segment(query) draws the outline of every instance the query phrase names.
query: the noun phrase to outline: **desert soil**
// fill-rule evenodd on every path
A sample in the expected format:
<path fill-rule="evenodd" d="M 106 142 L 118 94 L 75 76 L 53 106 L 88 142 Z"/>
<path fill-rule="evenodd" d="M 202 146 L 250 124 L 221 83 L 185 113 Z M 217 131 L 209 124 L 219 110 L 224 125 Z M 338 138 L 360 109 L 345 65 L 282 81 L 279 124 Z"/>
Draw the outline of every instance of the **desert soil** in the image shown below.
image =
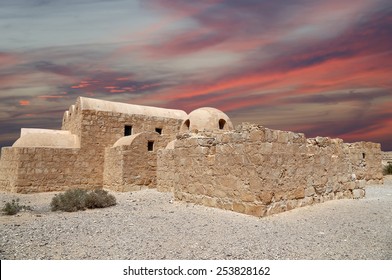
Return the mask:
<path fill-rule="evenodd" d="M 54 193 L 27 194 L 29 195 L 0 193 L 0 208 L 13 199 L 20 198 L 20 204 L 32 206 L 34 211 L 24 211 L 14 216 L 0 216 L 0 259 L 189 259 L 387 259 L 392 260 L 392 177 L 385 177 L 385 184 L 368 186 L 366 190 L 366 198 L 358 200 L 335 200 L 263 218 L 258 218 L 228 211 L 174 201 L 171 194 L 149 190 L 127 193 L 114 193 L 118 203 L 115 207 L 70 213 L 51 212 L 49 205 Z"/>

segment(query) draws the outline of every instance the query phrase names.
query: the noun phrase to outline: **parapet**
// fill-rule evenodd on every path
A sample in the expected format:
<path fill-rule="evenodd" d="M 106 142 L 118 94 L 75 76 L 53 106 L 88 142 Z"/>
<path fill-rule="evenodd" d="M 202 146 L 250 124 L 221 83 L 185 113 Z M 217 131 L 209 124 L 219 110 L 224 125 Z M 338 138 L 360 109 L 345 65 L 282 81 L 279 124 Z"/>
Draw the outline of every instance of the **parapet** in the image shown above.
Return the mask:
<path fill-rule="evenodd" d="M 77 103 L 80 103 L 81 110 L 89 110 L 100 111 L 121 113 L 126 114 L 130 114 L 143 115 L 151 117 L 157 117 L 177 119 L 184 119 L 187 115 L 185 111 L 172 109 L 167 109 L 148 106 L 135 105 L 131 104 L 107 101 L 102 100 L 83 97 L 79 97 Z"/>

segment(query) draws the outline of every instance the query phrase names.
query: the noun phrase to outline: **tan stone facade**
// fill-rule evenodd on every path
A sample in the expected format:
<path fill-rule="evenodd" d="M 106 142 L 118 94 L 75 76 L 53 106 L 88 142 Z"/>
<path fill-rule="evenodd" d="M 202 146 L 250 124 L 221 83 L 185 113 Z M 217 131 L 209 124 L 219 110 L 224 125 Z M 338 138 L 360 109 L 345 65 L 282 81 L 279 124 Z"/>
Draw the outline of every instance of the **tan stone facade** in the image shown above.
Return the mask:
<path fill-rule="evenodd" d="M 383 152 L 382 155 L 382 162 L 383 166 L 387 166 L 388 164 L 392 164 L 392 153 L 391 151 L 389 152 Z"/>
<path fill-rule="evenodd" d="M 105 159 L 103 184 L 104 188 L 119 191 L 133 191 L 145 188 L 155 188 L 157 175 L 157 151 L 165 148 L 169 141 L 172 140 L 170 136 L 160 135 L 156 132 L 143 132 L 135 135 L 124 137 L 115 143 L 113 147 L 106 148 Z"/>
<path fill-rule="evenodd" d="M 338 198 L 360 198 L 365 196 L 365 183 L 383 183 L 380 144 L 364 142 L 348 144 L 339 139 L 320 137 L 306 139 L 303 134 L 269 129 L 255 124 L 244 124 L 235 129 L 226 114 L 213 108 L 202 108 L 187 114 L 182 111 L 132 105 L 79 97 L 64 115 L 61 131 L 25 129 L 12 147 L 3 148 L 0 163 L 0 190 L 23 193 L 62 190 L 79 187 L 87 189 L 104 188 L 116 191 L 132 191 L 148 188 L 174 192 L 176 199 L 258 216 L 270 215 L 303 206 Z"/>
<path fill-rule="evenodd" d="M 127 135 L 134 135 L 138 133 L 147 132 L 161 133 L 163 145 L 174 138 L 187 114 L 182 111 L 132 105 L 105 101 L 87 98 L 78 98 L 75 105 L 70 106 L 69 110 L 64 113 L 62 130 L 22 129 L 21 137 L 16 141 L 12 147 L 6 147 L 2 149 L 0 164 L 0 190 L 24 193 L 65 190 L 78 187 L 88 189 L 103 188 L 105 149 L 111 147 L 119 140 Z M 112 160 L 109 154 L 107 158 L 108 162 Z"/>
<path fill-rule="evenodd" d="M 382 183 L 383 177 L 380 167 L 381 157 L 380 145 L 372 143 L 345 144 L 342 140 L 318 137 L 313 139 L 306 139 L 303 134 L 268 129 L 260 126 L 245 124 L 237 130 L 219 134 L 203 133 L 183 135 L 176 140 L 173 148 L 160 151 L 158 157 L 158 189 L 165 191 L 174 191 L 176 199 L 234 211 L 257 216 L 263 216 L 278 213 L 298 207 L 338 198 L 362 198 L 365 194 L 364 188 L 367 181 Z"/>

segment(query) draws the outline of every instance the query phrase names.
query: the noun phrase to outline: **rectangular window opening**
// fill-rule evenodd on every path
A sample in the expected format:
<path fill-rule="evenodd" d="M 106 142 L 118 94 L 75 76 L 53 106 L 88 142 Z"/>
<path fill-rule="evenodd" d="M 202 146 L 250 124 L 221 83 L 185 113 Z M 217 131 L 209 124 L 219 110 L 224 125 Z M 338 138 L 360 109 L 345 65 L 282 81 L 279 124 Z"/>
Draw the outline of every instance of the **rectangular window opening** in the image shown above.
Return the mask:
<path fill-rule="evenodd" d="M 162 134 L 162 128 L 155 128 L 155 131 L 160 134 Z"/>
<path fill-rule="evenodd" d="M 152 141 L 148 141 L 148 146 L 147 144 L 148 148 L 148 151 L 154 151 L 154 142 Z"/>
<path fill-rule="evenodd" d="M 129 125 L 125 125 L 124 130 L 124 136 L 127 136 L 132 135 L 132 126 Z"/>

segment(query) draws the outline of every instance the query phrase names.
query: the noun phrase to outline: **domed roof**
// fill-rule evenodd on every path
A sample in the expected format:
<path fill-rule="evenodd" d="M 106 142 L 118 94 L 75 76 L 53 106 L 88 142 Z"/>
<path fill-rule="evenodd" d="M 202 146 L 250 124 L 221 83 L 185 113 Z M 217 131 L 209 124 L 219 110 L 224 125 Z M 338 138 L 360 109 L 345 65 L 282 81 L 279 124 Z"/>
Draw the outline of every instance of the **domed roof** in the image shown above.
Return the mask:
<path fill-rule="evenodd" d="M 142 132 L 133 135 L 127 136 L 122 137 L 116 141 L 113 145 L 113 147 L 123 146 L 140 145 L 140 143 L 145 142 L 151 140 L 156 140 L 158 139 L 160 135 L 156 132 Z"/>
<path fill-rule="evenodd" d="M 178 140 L 173 140 L 167 144 L 165 148 L 166 149 L 174 149 L 175 145 L 175 141 L 176 141 Z"/>
<path fill-rule="evenodd" d="M 41 147 L 64 148 L 79 148 L 80 146 L 79 140 L 76 135 L 72 134 L 68 131 L 57 130 L 39 129 L 28 129 L 22 128 L 21 132 L 21 136 L 11 147 Z"/>
<path fill-rule="evenodd" d="M 181 131 L 204 130 L 210 130 L 214 131 L 219 130 L 232 130 L 233 126 L 229 118 L 226 114 L 219 110 L 214 108 L 208 107 L 204 107 L 195 110 L 191 112 L 188 116 L 183 122 L 181 127 Z"/>
<path fill-rule="evenodd" d="M 125 136 L 121 138 L 114 143 L 113 147 L 122 146 L 124 146 L 131 145 L 135 138 L 139 136 L 140 134 L 140 133 L 138 134 L 131 135 L 129 136 Z"/>

